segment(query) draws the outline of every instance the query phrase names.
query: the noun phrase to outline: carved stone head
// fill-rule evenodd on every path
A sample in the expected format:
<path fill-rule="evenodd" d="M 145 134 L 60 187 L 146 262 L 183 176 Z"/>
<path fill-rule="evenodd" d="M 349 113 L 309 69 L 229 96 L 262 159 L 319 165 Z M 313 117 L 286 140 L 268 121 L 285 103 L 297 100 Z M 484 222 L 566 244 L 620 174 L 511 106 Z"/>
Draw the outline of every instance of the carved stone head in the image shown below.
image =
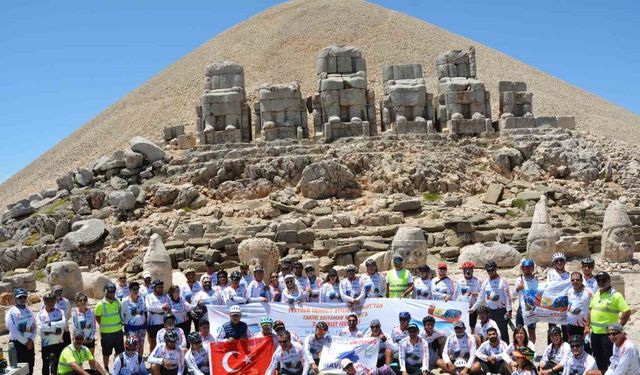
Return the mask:
<path fill-rule="evenodd" d="M 414 227 L 400 227 L 394 237 L 391 246 L 391 250 L 394 256 L 399 255 L 403 257 L 404 261 L 404 266 L 409 269 L 417 268 L 421 265 L 426 264 L 428 252 L 427 245 L 422 229 Z"/>
<path fill-rule="evenodd" d="M 605 212 L 602 231 L 601 248 L 602 254 L 605 260 L 612 262 L 627 262 L 632 260 L 635 249 L 635 242 L 632 224 L 626 212 L 624 205 L 617 200 L 610 203 Z"/>
<path fill-rule="evenodd" d="M 535 207 L 532 223 L 527 239 L 527 249 L 530 258 L 532 258 L 536 264 L 543 266 L 552 264 L 551 257 L 556 251 L 556 243 L 558 240 L 558 236 L 555 232 L 550 222 L 547 204 L 547 198 L 543 194 Z"/>

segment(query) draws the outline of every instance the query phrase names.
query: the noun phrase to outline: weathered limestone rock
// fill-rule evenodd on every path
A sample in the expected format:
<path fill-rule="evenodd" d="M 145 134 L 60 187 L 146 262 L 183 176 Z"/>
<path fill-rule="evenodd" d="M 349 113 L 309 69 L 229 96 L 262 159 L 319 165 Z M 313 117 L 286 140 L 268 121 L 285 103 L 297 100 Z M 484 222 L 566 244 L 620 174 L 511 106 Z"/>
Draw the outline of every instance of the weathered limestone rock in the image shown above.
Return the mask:
<path fill-rule="evenodd" d="M 75 181 L 82 187 L 88 186 L 89 185 L 93 182 L 94 176 L 93 172 L 90 170 L 83 168 L 79 168 L 75 174 Z"/>
<path fill-rule="evenodd" d="M 30 201 L 25 199 L 20 201 L 15 204 L 5 212 L 2 216 L 2 222 L 4 223 L 11 219 L 16 219 L 32 214 L 36 209 L 32 206 Z"/>
<path fill-rule="evenodd" d="M 602 231 L 601 250 L 603 258 L 610 262 L 628 262 L 632 260 L 635 249 L 635 242 L 634 238 L 633 227 L 625 208 L 624 205 L 617 200 L 610 203 L 605 212 Z"/>
<path fill-rule="evenodd" d="M 384 96 L 381 102 L 382 114 L 382 130 L 390 129 L 397 134 L 417 133 L 422 134 L 428 134 L 435 131 L 433 120 L 433 95 L 428 93 L 420 64 L 384 65 L 383 72 Z"/>
<path fill-rule="evenodd" d="M 329 142 L 342 137 L 365 136 L 377 135 L 375 104 L 375 94 L 373 90 L 367 88 L 366 64 L 361 52 L 358 48 L 342 45 L 333 45 L 323 49 L 316 58 L 316 74 L 318 81 L 318 92 L 307 98 L 307 107 L 313 117 L 314 127 L 317 134 L 322 133 L 324 140 Z"/>
<path fill-rule="evenodd" d="M 436 62 L 439 80 L 437 118 L 443 131 L 452 134 L 462 134 L 470 135 L 488 132 L 493 132 L 491 117 L 490 96 L 483 82 L 476 79 L 476 63 L 474 47 L 470 47 L 467 51 L 456 50 L 447 52 L 439 55 Z"/>
<path fill-rule="evenodd" d="M 358 196 L 360 193 L 360 189 L 353 173 L 344 165 L 332 160 L 326 160 L 315 163 L 309 165 L 304 168 L 301 178 L 297 186 L 298 191 L 307 198 L 316 199 L 324 199 L 332 197 L 344 198 Z"/>
<path fill-rule="evenodd" d="M 144 160 L 145 156 L 141 153 L 130 150 L 125 150 L 123 156 L 126 169 L 134 170 L 140 168 L 144 165 Z"/>
<path fill-rule="evenodd" d="M 244 75 L 244 70 L 241 65 L 233 62 L 224 61 L 208 65 L 205 70 L 205 90 L 200 103 L 196 108 L 197 118 L 196 126 L 200 144 L 228 143 L 241 142 L 250 142 L 252 138 L 251 129 L 251 111 L 246 102 Z"/>
<path fill-rule="evenodd" d="M 13 269 L 27 267 L 37 258 L 38 254 L 32 246 L 15 246 L 0 250 L 0 267 L 4 271 L 15 270 Z"/>
<path fill-rule="evenodd" d="M 393 251 L 381 251 L 383 252 L 378 252 L 368 257 L 359 264 L 358 269 L 358 273 L 366 273 L 366 266 L 365 264 L 367 260 L 371 259 L 375 261 L 377 266 L 379 270 L 386 270 L 391 269 L 392 265 Z"/>
<path fill-rule="evenodd" d="M 496 183 L 491 183 L 488 188 L 483 198 L 483 202 L 486 203 L 496 205 L 502 198 L 503 191 L 504 189 L 503 185 Z"/>
<path fill-rule="evenodd" d="M 178 188 L 172 185 L 158 184 L 153 187 L 154 193 L 152 201 L 155 206 L 167 206 L 172 205 L 178 196 L 179 192 Z"/>
<path fill-rule="evenodd" d="M 172 265 L 170 256 L 165 247 L 160 236 L 155 233 L 150 236 L 148 249 L 143 258 L 143 270 L 151 273 L 153 279 L 159 279 L 163 281 L 165 285 L 171 285 L 172 279 Z"/>
<path fill-rule="evenodd" d="M 150 163 L 160 160 L 164 159 L 164 150 L 151 141 L 143 137 L 139 136 L 135 136 L 128 141 L 132 151 L 137 152 L 143 154 Z"/>
<path fill-rule="evenodd" d="M 63 295 L 73 301 L 77 292 L 83 291 L 84 287 L 82 275 L 79 267 L 75 262 L 69 261 L 63 261 L 61 262 L 56 262 L 48 264 L 45 269 L 49 286 L 60 285 L 64 288 Z"/>
<path fill-rule="evenodd" d="M 165 141 L 170 141 L 179 137 L 180 136 L 185 134 L 185 126 L 183 125 L 179 125 L 177 126 L 167 127 L 163 129 L 163 136 Z"/>
<path fill-rule="evenodd" d="M 56 182 L 59 190 L 65 190 L 72 191 L 75 185 L 74 176 L 73 172 L 68 172 L 61 176 L 56 179 Z"/>
<path fill-rule="evenodd" d="M 292 82 L 292 83 L 277 85 L 264 85 L 259 88 L 258 93 L 259 102 L 255 102 L 254 111 L 256 117 L 255 134 L 260 136 L 264 141 L 272 141 L 277 139 L 298 138 L 308 138 L 307 113 L 305 102 L 302 98 L 299 82 Z"/>
<path fill-rule="evenodd" d="M 238 245 L 238 255 L 241 262 L 248 264 L 252 267 L 257 264 L 261 264 L 265 270 L 265 275 L 268 275 L 272 272 L 277 272 L 280 255 L 277 245 L 271 240 L 263 238 L 250 238 L 243 241 Z"/>
<path fill-rule="evenodd" d="M 536 203 L 531 227 L 527 239 L 527 249 L 528 255 L 537 265 L 544 266 L 550 265 L 552 256 L 556 251 L 556 243 L 559 239 L 550 222 L 547 204 L 547 200 L 546 195 L 541 195 L 540 200 Z"/>
<path fill-rule="evenodd" d="M 84 272 L 81 274 L 84 292 L 89 298 L 100 299 L 104 297 L 104 286 L 111 281 L 107 276 L 98 271 L 92 272 Z"/>
<path fill-rule="evenodd" d="M 105 223 L 99 219 L 89 219 L 86 220 L 75 222 L 71 227 L 72 232 L 66 234 L 62 242 L 62 248 L 66 251 L 71 251 L 82 250 L 84 246 L 90 245 L 98 241 L 104 234 L 106 230 Z"/>
<path fill-rule="evenodd" d="M 418 267 L 427 263 L 427 256 L 428 254 L 427 243 L 422 229 L 414 227 L 407 227 L 403 226 L 398 229 L 392 241 L 390 250 L 394 256 L 399 255 L 403 257 L 405 267 L 412 269 Z"/>
<path fill-rule="evenodd" d="M 495 261 L 499 268 L 509 268 L 518 265 L 521 260 L 522 256 L 516 249 L 509 245 L 496 242 L 487 242 L 485 243 L 478 243 L 466 246 L 461 249 L 458 259 L 458 264 L 461 265 L 467 261 L 471 261 L 475 263 L 477 268 L 483 268 L 486 263 L 490 260 Z"/>
<path fill-rule="evenodd" d="M 136 197 L 131 191 L 125 190 L 121 190 L 117 191 L 113 191 L 109 193 L 108 198 L 109 205 L 119 210 L 131 210 L 135 207 L 136 201 Z"/>

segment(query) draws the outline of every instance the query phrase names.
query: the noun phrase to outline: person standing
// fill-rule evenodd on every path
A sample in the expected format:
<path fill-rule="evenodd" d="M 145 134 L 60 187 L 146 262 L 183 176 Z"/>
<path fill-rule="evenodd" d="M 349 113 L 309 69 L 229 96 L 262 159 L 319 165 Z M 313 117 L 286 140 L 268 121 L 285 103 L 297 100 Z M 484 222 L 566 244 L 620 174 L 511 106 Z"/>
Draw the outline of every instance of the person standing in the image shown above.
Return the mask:
<path fill-rule="evenodd" d="M 38 313 L 37 318 L 38 329 L 40 333 L 41 337 L 42 369 L 42 375 L 50 375 L 50 369 L 53 370 L 53 375 L 57 373 L 58 360 L 62 351 L 65 347 L 63 340 L 64 327 L 67 327 L 67 322 L 63 311 L 55 307 L 56 303 L 56 296 L 52 293 L 48 293 L 43 296 L 44 308 Z"/>
<path fill-rule="evenodd" d="M 320 289 L 322 285 L 322 279 L 316 275 L 315 268 L 312 264 L 306 264 L 304 270 L 307 278 L 309 282 L 309 291 L 308 302 L 319 302 L 320 294 Z"/>
<path fill-rule="evenodd" d="M 512 315 L 511 296 L 508 283 L 499 276 L 497 272 L 497 266 L 496 262 L 491 260 L 486 263 L 485 269 L 489 277 L 483 284 L 481 288 L 481 293 L 484 299 L 478 299 L 474 308 L 475 311 L 483 300 L 486 306 L 489 310 L 489 316 L 498 326 L 501 338 L 505 343 L 510 344 L 507 320 L 511 319 Z"/>
<path fill-rule="evenodd" d="M 33 313 L 27 306 L 27 301 L 28 293 L 26 289 L 22 288 L 15 288 L 13 292 L 15 302 L 15 306 L 8 310 L 5 316 L 5 323 L 9 333 L 9 341 L 14 343 L 17 354 L 18 363 L 27 363 L 29 367 L 29 375 L 33 375 L 33 369 L 35 361 L 35 347 L 34 342 L 37 332 L 37 326 L 36 319 Z"/>
<path fill-rule="evenodd" d="M 565 269 L 566 263 L 566 257 L 564 253 L 559 252 L 552 255 L 553 268 L 548 270 L 547 275 L 547 282 L 561 281 L 570 279 L 570 273 Z M 561 325 L 562 332 L 564 341 L 568 341 L 568 331 L 567 325 Z M 556 324 L 549 323 L 549 328 L 556 326 Z"/>
<path fill-rule="evenodd" d="M 373 259 L 368 259 L 365 261 L 366 273 L 361 276 L 362 280 L 365 285 L 366 298 L 384 298 L 386 294 L 386 283 L 385 278 L 378 270 L 377 262 Z"/>
<path fill-rule="evenodd" d="M 129 286 L 128 286 L 126 273 L 122 272 L 118 277 L 116 285 L 116 291 L 115 295 L 117 300 L 118 299 L 121 303 L 123 299 L 129 295 Z"/>
<path fill-rule="evenodd" d="M 149 294 L 153 292 L 153 287 L 151 283 L 152 281 L 152 276 L 150 272 L 148 271 L 143 271 L 142 275 L 143 279 L 143 282 L 140 286 L 139 294 L 143 299 Z"/>
<path fill-rule="evenodd" d="M 613 348 L 610 341 L 607 336 L 607 329 L 610 325 L 618 323 L 623 326 L 627 323 L 631 315 L 631 311 L 623 295 L 611 287 L 610 275 L 606 272 L 599 272 L 595 277 L 598 284 L 598 291 L 592 296 L 590 304 L 590 314 L 589 325 L 585 327 L 585 334 L 591 332 L 591 344 L 593 355 L 600 371 L 606 371 L 609 366 L 610 360 L 613 353 Z"/>
<path fill-rule="evenodd" d="M 592 258 L 588 257 L 581 260 L 581 266 L 583 277 L 583 284 L 594 294 L 598 289 L 597 281 L 594 276 L 593 273 L 595 262 Z"/>
<path fill-rule="evenodd" d="M 218 276 L 218 272 L 215 271 L 215 263 L 213 259 L 209 257 L 205 261 L 206 270 L 203 274 L 200 279 L 200 283 L 202 283 L 202 280 L 204 276 L 208 276 L 210 279 L 213 286 L 217 286 L 219 283 Z M 224 271 L 225 273 L 225 280 L 226 278 L 226 271 Z M 225 282 L 226 284 L 226 279 Z"/>
<path fill-rule="evenodd" d="M 429 266 L 425 264 L 418 267 L 418 271 L 419 277 L 414 278 L 414 283 L 413 298 L 421 300 L 433 300 L 432 289 L 431 270 Z"/>
<path fill-rule="evenodd" d="M 242 275 L 239 271 L 235 271 L 231 273 L 231 284 L 223 289 L 223 293 L 222 293 L 225 304 L 229 305 L 236 304 L 243 304 L 247 303 L 246 292 L 247 294 L 246 285 L 242 283 Z"/>
<path fill-rule="evenodd" d="M 94 312 L 88 308 L 88 298 L 83 292 L 78 292 L 75 298 L 76 304 L 76 308 L 73 309 L 71 316 L 71 326 L 74 332 L 77 331 L 82 331 L 84 335 L 84 341 L 83 345 L 89 349 L 93 356 L 95 349 L 95 342 L 96 324 Z"/>
<path fill-rule="evenodd" d="M 356 265 L 350 264 L 346 266 L 347 277 L 341 281 L 339 285 L 341 298 L 349 307 L 361 304 L 364 300 L 366 296 L 364 288 L 364 284 L 362 279 L 356 275 Z"/>
<path fill-rule="evenodd" d="M 64 312 L 67 324 L 69 323 L 71 314 L 71 303 L 67 298 L 63 296 L 64 288 L 60 285 L 55 285 L 52 290 L 55 296 L 56 300 L 55 307 L 60 310 Z M 68 325 L 65 328 L 63 335 L 63 341 L 65 346 L 71 344 L 71 338 Z"/>
<path fill-rule="evenodd" d="M 196 274 L 194 268 L 189 268 L 185 270 L 185 276 L 188 281 L 180 286 L 180 293 L 187 303 L 192 303 L 192 299 L 195 294 L 201 290 L 202 290 L 202 286 L 200 282 L 196 278 Z"/>
<path fill-rule="evenodd" d="M 397 255 L 393 257 L 393 269 L 387 272 L 386 277 L 386 298 L 405 298 L 411 295 L 413 288 L 413 278 L 410 271 L 404 268 L 404 260 L 401 256 Z"/>
<path fill-rule="evenodd" d="M 129 283 L 129 295 L 123 299 L 121 306 L 125 334 L 129 337 L 135 337 L 138 344 L 138 352 L 142 357 L 143 353 L 147 324 L 146 326 L 146 311 L 144 298 L 139 295 L 140 288 L 139 283 L 134 281 Z"/>
<path fill-rule="evenodd" d="M 156 336 L 159 330 L 163 328 L 164 315 L 171 310 L 169 302 L 169 298 L 164 292 L 164 284 L 162 280 L 157 279 L 152 282 L 152 293 L 146 295 L 145 300 L 145 310 L 147 314 L 147 334 L 150 348 L 150 352 L 153 352 L 156 345 Z"/>
<path fill-rule="evenodd" d="M 640 360 L 638 350 L 637 348 L 626 335 L 621 324 L 616 323 L 608 326 L 607 333 L 609 338 L 613 345 L 609 368 L 605 373 L 605 375 L 617 375 L 640 374 Z"/>
<path fill-rule="evenodd" d="M 328 272 L 325 281 L 322 286 L 320 290 L 320 303 L 333 302 L 340 302 L 342 301 L 340 293 L 340 283 L 338 274 L 336 270 L 332 268 Z"/>
<path fill-rule="evenodd" d="M 582 274 L 576 271 L 571 273 L 571 283 L 572 287 L 568 290 L 568 298 L 567 321 L 568 333 L 570 337 L 576 335 L 581 337 L 584 335 L 585 327 L 589 325 L 589 318 L 590 316 L 589 307 L 592 296 L 591 291 L 584 286 L 583 283 Z"/>
<path fill-rule="evenodd" d="M 479 297 L 481 284 L 478 278 L 474 276 L 475 263 L 469 261 L 462 264 L 461 268 L 463 272 L 463 277 L 458 279 L 456 291 L 454 298 L 455 301 L 463 302 L 467 303 L 469 310 L 469 323 L 470 327 L 475 327 L 477 320 L 477 311 L 473 310 L 472 309 Z"/>
<path fill-rule="evenodd" d="M 270 290 L 268 286 L 264 281 L 264 270 L 263 266 L 258 264 L 254 267 L 253 274 L 253 280 L 248 283 L 247 287 L 246 296 L 249 303 L 265 303 L 271 301 Z"/>
<path fill-rule="evenodd" d="M 270 298 L 269 302 L 280 302 L 282 294 L 280 284 L 278 278 L 278 273 L 274 272 L 270 274 L 269 284 L 269 288 Z"/>
<path fill-rule="evenodd" d="M 187 302 L 184 297 L 180 294 L 180 290 L 178 286 L 172 285 L 169 289 L 168 294 L 169 298 L 170 312 L 175 318 L 175 322 L 177 327 L 181 328 L 185 336 L 191 332 L 191 322 L 190 318 L 189 313 L 192 309 L 192 305 Z M 188 342 L 187 345 L 188 348 Z"/>
<path fill-rule="evenodd" d="M 109 358 L 112 352 L 117 356 L 124 351 L 124 338 L 122 329 L 121 304 L 115 297 L 116 287 L 113 283 L 109 283 L 104 286 L 105 295 L 103 299 L 98 302 L 94 310 L 95 318 L 100 327 L 100 333 L 104 368 L 108 373 L 109 363 Z"/>
<path fill-rule="evenodd" d="M 241 280 L 241 285 L 242 283 L 245 289 L 246 289 L 253 279 L 253 277 L 249 272 L 250 268 L 248 264 L 243 262 L 239 266 L 242 279 Z"/>
<path fill-rule="evenodd" d="M 518 298 L 518 309 L 516 315 L 516 325 L 520 326 L 524 326 L 524 321 L 523 312 L 529 310 L 533 301 L 527 302 L 526 291 L 537 291 L 539 282 L 538 277 L 534 275 L 535 264 L 532 259 L 524 258 L 521 263 L 521 270 L 522 274 L 516 278 L 515 285 L 515 291 Z M 528 336 L 531 341 L 536 342 L 536 323 L 532 323 L 527 326 Z"/>
<path fill-rule="evenodd" d="M 440 262 L 438 265 L 438 273 L 437 277 L 432 280 L 432 294 L 434 300 L 445 301 L 445 302 L 452 301 L 454 296 L 456 292 L 456 287 L 452 279 L 448 275 L 448 267 L 446 263 Z"/>

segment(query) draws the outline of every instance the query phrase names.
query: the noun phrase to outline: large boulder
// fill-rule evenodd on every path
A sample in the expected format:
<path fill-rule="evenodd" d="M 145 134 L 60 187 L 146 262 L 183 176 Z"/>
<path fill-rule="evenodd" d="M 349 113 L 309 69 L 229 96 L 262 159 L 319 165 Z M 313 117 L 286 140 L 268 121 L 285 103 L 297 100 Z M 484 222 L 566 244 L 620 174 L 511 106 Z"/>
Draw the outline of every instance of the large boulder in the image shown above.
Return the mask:
<path fill-rule="evenodd" d="M 499 268 L 510 268 L 519 264 L 522 258 L 522 256 L 516 249 L 509 245 L 496 242 L 488 242 L 486 243 L 478 243 L 466 246 L 461 249 L 458 259 L 458 264 L 461 265 L 465 262 L 470 261 L 475 263 L 477 268 L 482 268 L 490 260 L 494 260 Z"/>
<path fill-rule="evenodd" d="M 73 301 L 77 292 L 83 291 L 84 287 L 82 274 L 77 263 L 70 261 L 63 261 L 61 262 L 56 262 L 48 264 L 45 269 L 49 286 L 60 285 L 64 288 L 63 295 Z"/>
<path fill-rule="evenodd" d="M 155 233 L 151 235 L 148 248 L 143 258 L 143 270 L 151 272 L 152 280 L 158 279 L 162 280 L 167 287 L 172 285 L 172 267 L 171 258 L 164 245 L 161 238 L 158 234 Z"/>
<path fill-rule="evenodd" d="M 84 288 L 84 293 L 89 297 L 95 299 L 100 299 L 104 297 L 104 287 L 106 284 L 111 282 L 110 278 L 98 271 L 92 272 L 83 272 L 81 276 Z"/>
<path fill-rule="evenodd" d="M 556 252 L 556 244 L 559 239 L 550 222 L 547 204 L 547 198 L 543 194 L 535 206 L 531 227 L 527 239 L 527 252 L 529 257 L 533 259 L 535 263 L 541 266 L 547 266 L 551 264 L 552 255 Z"/>
<path fill-rule="evenodd" d="M 271 240 L 263 238 L 250 238 L 241 242 L 238 247 L 238 255 L 241 261 L 252 266 L 253 266 L 259 263 L 264 267 L 265 275 L 269 275 L 272 272 L 277 272 L 280 255 L 277 245 Z"/>
<path fill-rule="evenodd" d="M 16 219 L 32 214 L 36 209 L 32 206 L 30 201 L 25 199 L 18 202 L 9 208 L 2 216 L 2 222 L 5 223 L 10 219 Z"/>
<path fill-rule="evenodd" d="M 313 199 L 324 199 L 333 197 L 344 198 L 354 197 L 360 195 L 360 187 L 355 179 L 355 175 L 344 165 L 332 160 L 326 160 L 311 164 L 305 167 L 302 173 L 301 178 L 297 186 L 298 191 L 305 197 Z"/>
<path fill-rule="evenodd" d="M 136 201 L 136 197 L 131 191 L 125 190 L 120 190 L 116 191 L 109 192 L 108 199 L 109 205 L 119 210 L 131 210 L 135 207 Z"/>
<path fill-rule="evenodd" d="M 132 151 L 137 152 L 143 154 L 146 158 L 151 163 L 164 158 L 164 152 L 162 148 L 161 148 L 151 141 L 143 137 L 135 136 L 129 142 Z"/>
<path fill-rule="evenodd" d="M 0 267 L 4 272 L 18 268 L 25 268 L 31 265 L 32 262 L 39 256 L 33 246 L 16 246 L 3 249 L 0 250 Z"/>
<path fill-rule="evenodd" d="M 172 185 L 162 184 L 157 184 L 152 187 L 153 191 L 154 191 L 152 201 L 154 205 L 159 207 L 172 205 L 178 196 L 179 192 L 178 188 Z"/>
<path fill-rule="evenodd" d="M 87 220 L 80 221 L 73 223 L 71 228 L 72 232 L 66 234 L 62 242 L 62 248 L 67 251 L 79 250 L 98 241 L 103 236 L 106 231 L 105 223 L 99 219 L 89 219 Z"/>
<path fill-rule="evenodd" d="M 633 254 L 635 250 L 635 242 L 632 224 L 623 204 L 616 200 L 610 203 L 605 212 L 602 229 L 601 250 L 603 258 L 610 262 L 630 262 L 633 258 Z"/>
<path fill-rule="evenodd" d="M 416 268 L 427 263 L 427 256 L 428 254 L 427 243 L 422 229 L 414 227 L 403 226 L 398 229 L 392 241 L 390 249 L 394 256 L 399 255 L 403 257 L 405 267 L 411 269 Z"/>
<path fill-rule="evenodd" d="M 393 253 L 390 251 L 381 251 L 383 252 L 378 252 L 368 257 L 363 261 L 361 263 L 358 267 L 358 272 L 362 274 L 366 273 L 366 267 L 365 263 L 370 259 L 375 261 L 379 271 L 387 270 L 391 269 L 392 265 L 392 261 Z"/>

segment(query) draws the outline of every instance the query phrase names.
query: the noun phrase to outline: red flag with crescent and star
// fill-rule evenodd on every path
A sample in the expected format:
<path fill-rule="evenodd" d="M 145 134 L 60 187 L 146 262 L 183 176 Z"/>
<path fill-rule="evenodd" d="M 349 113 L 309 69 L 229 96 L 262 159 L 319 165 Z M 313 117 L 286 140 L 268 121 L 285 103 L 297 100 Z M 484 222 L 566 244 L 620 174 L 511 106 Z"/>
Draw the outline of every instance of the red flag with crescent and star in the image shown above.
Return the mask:
<path fill-rule="evenodd" d="M 231 374 L 254 375 L 264 375 L 271 361 L 272 356 L 275 349 L 272 338 L 269 337 L 265 338 L 256 338 L 235 340 L 230 342 L 210 342 L 210 371 L 211 375 L 227 375 Z"/>

